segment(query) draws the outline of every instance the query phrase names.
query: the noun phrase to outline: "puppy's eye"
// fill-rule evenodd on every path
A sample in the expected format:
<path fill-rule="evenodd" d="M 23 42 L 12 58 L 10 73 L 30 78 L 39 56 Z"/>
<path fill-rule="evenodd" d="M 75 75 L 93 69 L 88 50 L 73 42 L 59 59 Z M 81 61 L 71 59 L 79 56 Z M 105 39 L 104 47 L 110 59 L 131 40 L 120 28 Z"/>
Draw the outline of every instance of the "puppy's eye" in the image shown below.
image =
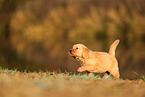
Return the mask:
<path fill-rule="evenodd" d="M 78 47 L 75 49 L 80 49 Z"/>

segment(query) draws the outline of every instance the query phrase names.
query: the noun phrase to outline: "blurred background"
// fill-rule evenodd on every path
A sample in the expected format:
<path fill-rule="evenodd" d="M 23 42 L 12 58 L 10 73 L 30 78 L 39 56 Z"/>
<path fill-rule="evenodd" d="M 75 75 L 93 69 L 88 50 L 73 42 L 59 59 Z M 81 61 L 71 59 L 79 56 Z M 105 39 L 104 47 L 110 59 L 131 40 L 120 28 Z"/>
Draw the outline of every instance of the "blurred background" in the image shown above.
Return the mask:
<path fill-rule="evenodd" d="M 75 73 L 77 72 L 77 68 L 80 66 L 78 62 L 69 56 L 68 51 L 74 44 L 79 43 L 86 45 L 89 49 L 99 51 L 104 51 L 108 52 L 110 46 L 115 39 L 120 39 L 120 43 L 116 50 L 116 56 L 119 62 L 120 73 L 122 78 L 127 78 L 131 79 L 139 77 L 132 72 L 136 72 L 140 75 L 145 75 L 145 0 L 0 0 L 0 67 L 5 68 L 22 70 L 35 71 L 59 71 L 66 72 L 64 71 Z"/>

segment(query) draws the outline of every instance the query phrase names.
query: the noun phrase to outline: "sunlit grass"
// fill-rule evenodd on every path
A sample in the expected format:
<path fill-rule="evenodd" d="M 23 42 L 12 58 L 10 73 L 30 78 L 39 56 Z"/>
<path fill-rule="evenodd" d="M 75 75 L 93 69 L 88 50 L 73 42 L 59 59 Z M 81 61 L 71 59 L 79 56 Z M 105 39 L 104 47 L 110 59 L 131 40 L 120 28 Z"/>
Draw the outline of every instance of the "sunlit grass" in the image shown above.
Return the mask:
<path fill-rule="evenodd" d="M 18 69 L 12 70 L 0 68 L 0 74 L 5 74 L 9 76 L 13 76 L 20 77 L 24 79 L 30 78 L 28 79 L 43 80 L 57 79 L 66 80 L 64 79 L 70 80 L 81 79 L 85 80 L 89 80 L 92 79 L 90 80 L 101 79 L 106 79 L 106 77 L 105 74 L 102 78 L 99 74 L 95 75 L 97 74 L 93 74 L 89 76 L 88 76 L 87 72 L 86 74 L 82 73 L 76 74 L 74 72 L 74 74 L 67 72 L 60 72 L 62 71 L 57 72 L 53 71 L 55 72 L 48 72 L 50 71 L 45 72 L 39 71 L 41 72 L 34 72 L 20 71 L 16 70 Z M 109 76 L 109 78 L 107 78 L 107 80 L 109 79 L 113 79 L 112 76 Z"/>

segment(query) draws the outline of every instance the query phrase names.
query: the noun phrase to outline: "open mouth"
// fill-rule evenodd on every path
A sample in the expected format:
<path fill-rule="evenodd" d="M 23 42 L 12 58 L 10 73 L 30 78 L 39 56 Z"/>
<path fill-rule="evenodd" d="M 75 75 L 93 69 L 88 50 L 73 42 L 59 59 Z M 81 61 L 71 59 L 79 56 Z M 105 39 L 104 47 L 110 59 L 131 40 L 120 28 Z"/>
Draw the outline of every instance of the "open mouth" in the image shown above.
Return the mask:
<path fill-rule="evenodd" d="M 70 56 L 74 58 L 75 60 L 76 58 L 77 57 L 73 55 L 72 50 L 69 50 L 69 52 Z"/>
<path fill-rule="evenodd" d="M 74 58 L 75 60 L 76 58 L 73 54 L 69 52 L 70 56 Z"/>
<path fill-rule="evenodd" d="M 71 53 L 70 56 L 74 58 L 75 59 L 77 58 L 73 55 Z"/>

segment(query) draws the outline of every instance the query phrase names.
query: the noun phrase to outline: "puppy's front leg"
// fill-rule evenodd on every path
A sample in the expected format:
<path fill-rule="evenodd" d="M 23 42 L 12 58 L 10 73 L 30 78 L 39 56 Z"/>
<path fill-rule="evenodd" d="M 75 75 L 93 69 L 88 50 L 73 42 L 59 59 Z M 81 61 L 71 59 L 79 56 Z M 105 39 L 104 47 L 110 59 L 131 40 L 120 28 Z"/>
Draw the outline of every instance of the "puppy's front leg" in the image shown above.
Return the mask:
<path fill-rule="evenodd" d="M 86 71 L 90 71 L 94 70 L 94 66 L 90 65 L 83 65 L 82 67 L 78 68 L 78 70 L 76 71 L 81 72 Z"/>
<path fill-rule="evenodd" d="M 87 70 L 88 76 L 94 75 L 93 74 L 93 73 L 88 71 Z"/>

